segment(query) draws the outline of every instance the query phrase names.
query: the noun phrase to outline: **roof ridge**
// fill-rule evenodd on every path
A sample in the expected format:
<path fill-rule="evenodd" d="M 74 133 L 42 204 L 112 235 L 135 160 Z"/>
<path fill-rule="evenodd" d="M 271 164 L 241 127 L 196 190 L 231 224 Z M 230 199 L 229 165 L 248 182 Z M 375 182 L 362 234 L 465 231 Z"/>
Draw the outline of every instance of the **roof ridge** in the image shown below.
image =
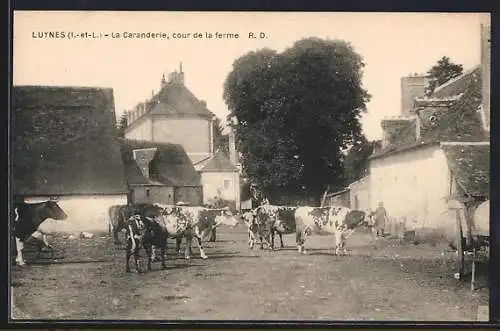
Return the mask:
<path fill-rule="evenodd" d="M 449 80 L 435 88 L 432 94 L 434 94 L 440 91 L 446 87 L 459 80 L 466 76 L 471 74 L 476 70 L 482 67 L 480 66 L 482 65 L 477 65 L 467 70 L 460 75 L 456 77 Z"/>

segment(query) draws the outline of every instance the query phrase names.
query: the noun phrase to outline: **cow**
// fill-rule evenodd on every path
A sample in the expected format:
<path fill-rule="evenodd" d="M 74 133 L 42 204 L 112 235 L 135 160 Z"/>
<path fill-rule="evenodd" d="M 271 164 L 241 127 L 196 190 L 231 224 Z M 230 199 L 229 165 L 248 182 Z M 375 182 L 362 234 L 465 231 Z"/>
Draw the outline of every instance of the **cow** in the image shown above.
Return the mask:
<path fill-rule="evenodd" d="M 187 242 L 185 253 L 185 258 L 190 260 L 191 250 L 191 243 L 194 237 L 200 251 L 201 258 L 206 259 L 208 258 L 204 250 L 202 243 L 202 239 L 211 233 L 214 228 L 221 224 L 235 226 L 238 222 L 231 212 L 226 208 L 216 209 L 212 209 L 199 206 L 168 206 L 156 205 L 163 209 L 161 219 L 156 221 L 168 232 L 168 237 L 176 240 L 176 251 L 180 254 L 180 246 L 182 238 L 186 238 Z"/>
<path fill-rule="evenodd" d="M 132 254 L 136 261 L 136 271 L 140 272 L 137 263 L 138 254 L 141 247 L 145 249 L 148 259 L 148 270 L 151 271 L 151 262 L 155 259 L 154 248 L 161 248 L 161 265 L 164 270 L 166 268 L 165 259 L 167 248 L 167 242 L 168 234 L 167 229 L 162 221 L 163 209 L 155 205 L 147 204 L 140 204 L 128 209 L 132 214 L 127 221 L 125 225 L 127 232 L 127 272 L 130 272 L 129 265 L 129 259 Z"/>
<path fill-rule="evenodd" d="M 270 249 L 274 250 L 274 243 L 275 235 L 278 234 L 280 238 L 281 248 L 284 248 L 284 245 L 282 235 L 287 234 L 294 233 L 296 229 L 295 219 L 294 214 L 297 207 L 281 206 L 264 204 L 245 214 L 244 215 L 244 220 L 247 225 L 249 232 L 249 245 L 252 249 L 257 235 L 260 239 L 261 245 L 261 249 L 263 249 L 264 240 Z"/>
<path fill-rule="evenodd" d="M 137 214 L 140 215 L 142 211 L 146 208 L 150 208 L 151 204 L 142 203 L 140 204 L 132 204 L 131 203 L 124 205 L 114 205 L 108 208 L 109 220 L 109 231 L 112 235 L 114 239 L 115 244 L 120 244 L 118 237 L 119 232 L 125 229 L 129 218 L 133 215 Z"/>
<path fill-rule="evenodd" d="M 43 242 L 49 247 L 45 234 L 38 230 L 39 227 L 46 219 L 63 220 L 67 219 L 67 215 L 58 204 L 56 201 L 49 200 L 41 203 L 15 203 L 14 208 L 12 228 L 16 243 L 16 264 L 21 266 L 25 265 L 24 256 L 23 258 L 24 243 L 31 237 L 41 237 Z"/>
<path fill-rule="evenodd" d="M 298 207 L 295 213 L 296 229 L 296 242 L 299 253 L 307 254 L 304 244 L 307 236 L 316 233 L 325 232 L 335 235 L 335 255 L 345 255 L 345 244 L 348 237 L 354 232 L 357 227 L 364 226 L 373 226 L 371 219 L 371 215 L 365 211 L 353 210 L 347 207 L 339 206 L 317 207 L 311 207 L 306 206 L 302 207 Z"/>

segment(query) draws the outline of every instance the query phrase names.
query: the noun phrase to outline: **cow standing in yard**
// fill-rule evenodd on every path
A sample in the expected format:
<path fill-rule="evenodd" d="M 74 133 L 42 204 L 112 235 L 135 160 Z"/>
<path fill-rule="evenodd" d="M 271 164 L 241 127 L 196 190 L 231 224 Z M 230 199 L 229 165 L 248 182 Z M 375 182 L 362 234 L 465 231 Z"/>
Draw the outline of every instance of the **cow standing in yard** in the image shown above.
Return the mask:
<path fill-rule="evenodd" d="M 55 201 L 44 201 L 46 202 L 27 204 L 29 203 L 14 203 L 14 215 L 12 224 L 12 228 L 16 242 L 16 263 L 21 266 L 26 264 L 23 256 L 24 244 L 31 236 L 40 237 L 46 246 L 50 247 L 46 239 L 46 236 L 38 230 L 39 226 L 47 219 L 62 220 L 66 219 L 67 215 Z"/>
<path fill-rule="evenodd" d="M 161 220 L 158 221 L 168 233 L 168 237 L 176 240 L 176 251 L 180 254 L 180 246 L 182 238 L 186 238 L 187 243 L 185 253 L 185 258 L 189 260 L 192 252 L 191 246 L 192 240 L 195 239 L 200 251 L 200 256 L 204 259 L 208 258 L 203 248 L 202 239 L 208 236 L 214 228 L 221 224 L 235 226 L 238 222 L 231 212 L 226 208 L 216 209 L 212 209 L 199 206 L 159 206 L 163 209 Z"/>
<path fill-rule="evenodd" d="M 249 238 L 253 238 L 253 240 L 249 240 L 249 244 L 252 249 L 256 237 L 259 237 L 261 242 L 261 249 L 263 249 L 264 240 L 270 249 L 274 249 L 274 243 L 275 235 L 278 234 L 280 238 L 281 248 L 284 248 L 284 245 L 282 235 L 296 232 L 295 213 L 296 207 L 282 206 L 263 204 L 246 215 L 246 221 L 249 231 Z"/>
<path fill-rule="evenodd" d="M 348 237 L 354 232 L 357 227 L 364 226 L 372 226 L 371 215 L 364 211 L 354 210 L 341 206 L 319 207 L 308 207 L 298 207 L 295 214 L 296 226 L 296 242 L 299 253 L 307 254 L 304 245 L 307 236 L 316 233 L 329 233 L 335 235 L 335 255 L 345 255 L 345 244 Z"/>
<path fill-rule="evenodd" d="M 109 233 L 113 236 L 115 244 L 119 244 L 120 242 L 118 236 L 119 232 L 125 229 L 129 218 L 133 215 L 137 214 L 141 214 L 145 209 L 150 208 L 151 204 L 133 204 L 115 205 L 111 206 L 108 210 L 109 218 Z"/>

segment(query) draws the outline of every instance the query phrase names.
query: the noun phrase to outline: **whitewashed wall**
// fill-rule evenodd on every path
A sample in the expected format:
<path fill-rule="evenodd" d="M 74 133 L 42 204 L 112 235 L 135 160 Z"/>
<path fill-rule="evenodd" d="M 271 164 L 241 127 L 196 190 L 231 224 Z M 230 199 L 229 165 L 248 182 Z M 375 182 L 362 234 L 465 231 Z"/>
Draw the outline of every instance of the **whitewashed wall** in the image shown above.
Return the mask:
<path fill-rule="evenodd" d="M 76 196 L 60 197 L 58 203 L 68 216 L 66 220 L 55 221 L 51 219 L 47 220 L 41 225 L 40 229 L 48 233 L 57 232 L 64 232 L 71 233 L 83 231 L 108 231 L 108 210 L 111 205 L 118 204 L 127 204 L 127 195 L 114 195 L 112 196 Z M 37 197 L 35 198 L 25 198 L 25 202 L 30 203 L 35 203 L 49 200 L 49 197 Z"/>
<path fill-rule="evenodd" d="M 195 163 L 210 156 L 211 148 L 211 134 L 210 130 L 211 126 L 209 120 L 198 118 L 158 118 L 154 117 L 153 128 L 153 140 L 156 142 L 181 144 L 193 163 Z"/>
<path fill-rule="evenodd" d="M 370 182 L 370 178 L 371 177 L 367 176 L 349 185 L 350 203 L 350 208 L 352 209 L 365 210 L 371 207 Z M 357 200 L 357 206 L 355 205 Z"/>
<path fill-rule="evenodd" d="M 204 203 L 206 203 L 213 198 L 218 195 L 218 189 L 220 189 L 222 199 L 234 201 L 236 202 L 236 208 L 239 209 L 240 207 L 240 185 L 239 174 L 236 172 L 201 172 L 201 180 L 203 188 L 203 193 Z M 224 187 L 224 180 L 228 180 L 229 184 L 227 188 Z"/>
<path fill-rule="evenodd" d="M 383 202 L 390 218 L 399 220 L 405 218 L 405 230 L 432 229 L 442 229 L 451 236 L 455 236 L 455 213 L 448 210 L 448 205 L 446 200 L 449 195 L 450 175 L 445 156 L 441 149 L 437 146 L 427 146 L 388 156 L 384 158 L 371 160 L 370 165 L 371 208 L 376 208 L 379 201 Z"/>
<path fill-rule="evenodd" d="M 150 118 L 144 118 L 137 121 L 139 122 L 134 123 L 132 127 L 128 129 L 126 133 L 125 134 L 125 138 L 130 139 L 151 141 L 152 139 L 152 123 Z"/>

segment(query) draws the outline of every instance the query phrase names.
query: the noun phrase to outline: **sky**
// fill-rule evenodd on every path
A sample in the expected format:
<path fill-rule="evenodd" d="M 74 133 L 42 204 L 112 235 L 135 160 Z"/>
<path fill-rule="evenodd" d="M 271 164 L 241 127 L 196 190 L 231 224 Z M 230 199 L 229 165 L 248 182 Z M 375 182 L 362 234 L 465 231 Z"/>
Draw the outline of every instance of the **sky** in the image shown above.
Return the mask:
<path fill-rule="evenodd" d="M 63 12 L 39 12 L 14 12 L 13 45 L 13 84 L 19 85 L 93 86 L 113 88 L 117 119 L 125 110 L 129 110 L 159 90 L 162 75 L 178 69 L 181 61 L 186 85 L 200 100 L 205 100 L 209 109 L 224 121 L 228 112 L 222 96 L 224 82 L 236 59 L 248 52 L 267 47 L 280 52 L 302 38 L 313 37 L 328 39 L 340 39 L 350 42 L 356 52 L 362 56 L 366 65 L 362 82 L 372 97 L 361 120 L 364 133 L 370 139 L 379 139 L 382 135 L 380 120 L 386 117 L 399 115 L 401 108 L 400 78 L 409 74 L 425 72 L 443 56 L 449 56 L 453 62 L 463 65 L 465 70 L 480 64 L 480 23 L 489 19 L 488 14 L 470 13 L 366 13 L 234 12 Z M 161 32 L 169 35 L 170 39 L 132 39 L 123 37 L 123 32 Z M 205 32 L 239 34 L 238 39 L 207 39 Z M 71 31 L 74 35 L 80 32 L 103 34 L 101 38 L 68 38 Z M 62 32 L 65 38 L 47 38 L 45 32 Z M 192 34 L 188 38 L 172 39 L 174 33 Z M 257 36 L 264 31 L 266 38 L 248 38 L 251 31 Z M 204 38 L 193 38 L 195 33 L 203 34 Z"/>

